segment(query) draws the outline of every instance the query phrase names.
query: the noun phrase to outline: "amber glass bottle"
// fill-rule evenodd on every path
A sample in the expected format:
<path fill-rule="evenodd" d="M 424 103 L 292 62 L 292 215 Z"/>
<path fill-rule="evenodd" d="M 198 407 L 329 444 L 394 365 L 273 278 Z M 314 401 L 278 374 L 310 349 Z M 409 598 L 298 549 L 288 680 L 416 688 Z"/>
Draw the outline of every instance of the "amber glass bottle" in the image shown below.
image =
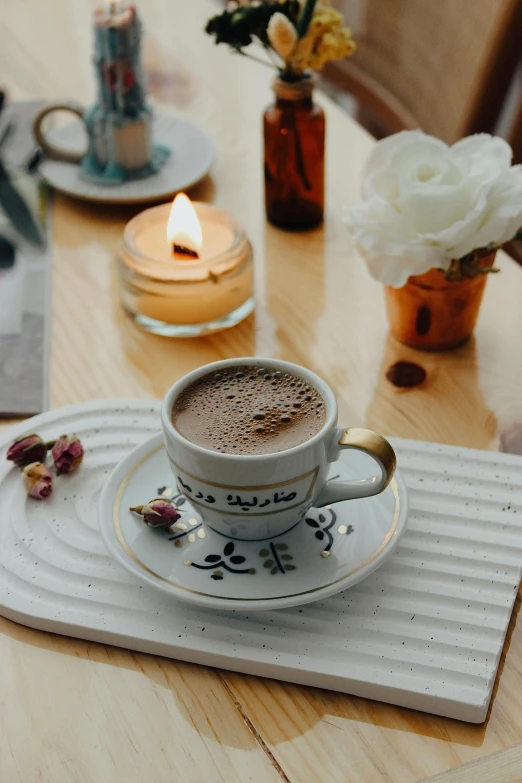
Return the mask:
<path fill-rule="evenodd" d="M 324 111 L 313 102 L 313 80 L 308 74 L 296 80 L 287 80 L 281 77 L 276 78 L 274 85 L 276 100 L 264 113 L 264 149 L 265 201 L 267 218 L 271 223 L 284 228 L 304 229 L 312 227 L 322 222 L 324 210 L 324 168 L 325 122 Z"/>

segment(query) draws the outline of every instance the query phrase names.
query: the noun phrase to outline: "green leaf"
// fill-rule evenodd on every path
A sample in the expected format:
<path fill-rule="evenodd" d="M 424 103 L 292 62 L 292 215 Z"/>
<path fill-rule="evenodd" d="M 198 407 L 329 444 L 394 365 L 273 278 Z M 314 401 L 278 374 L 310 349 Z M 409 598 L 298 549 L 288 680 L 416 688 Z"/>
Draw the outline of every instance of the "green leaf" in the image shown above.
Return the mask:
<path fill-rule="evenodd" d="M 315 10 L 316 0 L 306 0 L 301 14 L 297 22 L 296 27 L 299 39 L 303 38 L 307 33 Z"/>

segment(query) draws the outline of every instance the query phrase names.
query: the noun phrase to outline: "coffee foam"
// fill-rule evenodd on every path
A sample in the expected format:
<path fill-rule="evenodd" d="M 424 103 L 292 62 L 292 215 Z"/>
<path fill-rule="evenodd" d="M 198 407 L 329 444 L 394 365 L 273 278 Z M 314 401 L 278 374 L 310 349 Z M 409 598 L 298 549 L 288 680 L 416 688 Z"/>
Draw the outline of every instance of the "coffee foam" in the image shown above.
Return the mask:
<path fill-rule="evenodd" d="M 210 373 L 197 380 L 182 392 L 174 404 L 172 415 L 173 424 L 184 437 L 200 446 L 219 452 L 233 454 L 262 454 L 282 451 L 307 441 L 321 430 L 326 420 L 326 413 L 324 400 L 316 388 L 297 376 L 268 367 L 246 366 L 235 366 Z"/>

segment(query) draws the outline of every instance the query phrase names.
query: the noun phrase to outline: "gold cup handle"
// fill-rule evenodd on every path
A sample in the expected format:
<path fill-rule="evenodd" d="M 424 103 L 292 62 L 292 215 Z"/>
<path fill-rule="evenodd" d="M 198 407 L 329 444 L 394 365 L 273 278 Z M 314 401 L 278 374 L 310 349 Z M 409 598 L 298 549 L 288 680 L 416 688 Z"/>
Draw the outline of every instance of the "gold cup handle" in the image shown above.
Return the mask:
<path fill-rule="evenodd" d="M 348 428 L 343 431 L 338 441 L 338 448 L 356 449 L 365 452 L 374 459 L 380 469 L 379 475 L 349 481 L 333 480 L 327 481 L 313 505 L 320 507 L 332 503 L 345 500 L 367 497 L 380 493 L 388 486 L 393 477 L 396 466 L 396 455 L 390 443 L 381 435 L 371 430 L 360 428 Z"/>
<path fill-rule="evenodd" d="M 60 147 L 48 141 L 42 129 L 43 120 L 50 114 L 58 110 L 68 111 L 76 115 L 85 123 L 84 116 L 84 110 L 80 105 L 70 102 L 47 105 L 36 116 L 33 123 L 33 134 L 38 145 L 47 156 L 53 159 L 65 162 L 76 163 L 80 162 L 88 152 L 77 152 Z"/>

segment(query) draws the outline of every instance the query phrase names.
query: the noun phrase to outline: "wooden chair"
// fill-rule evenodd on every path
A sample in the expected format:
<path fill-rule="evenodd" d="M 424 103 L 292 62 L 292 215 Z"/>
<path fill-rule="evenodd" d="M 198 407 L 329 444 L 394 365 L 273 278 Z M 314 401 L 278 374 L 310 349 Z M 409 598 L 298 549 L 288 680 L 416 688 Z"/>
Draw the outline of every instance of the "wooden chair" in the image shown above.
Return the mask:
<path fill-rule="evenodd" d="M 513 161 L 518 164 L 522 164 L 522 94 L 519 99 L 518 105 L 508 134 L 508 140 L 513 150 Z"/>
<path fill-rule="evenodd" d="M 508 140 L 513 150 L 513 162 L 517 164 L 522 164 L 522 97 L 521 95 L 508 135 Z M 522 266 L 522 241 L 518 240 L 507 243 L 503 248 Z"/>
<path fill-rule="evenodd" d="M 359 49 L 353 58 L 329 64 L 323 73 L 326 81 L 354 96 L 360 106 L 358 118 L 377 138 L 404 129 L 418 127 L 451 143 L 470 133 L 493 130 L 520 55 L 520 31 L 522 27 L 522 0 L 332 0 L 353 27 Z M 354 7 L 359 18 L 353 22 Z"/>

